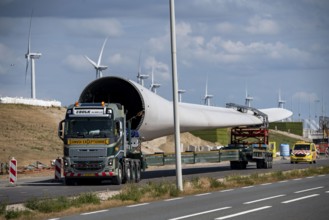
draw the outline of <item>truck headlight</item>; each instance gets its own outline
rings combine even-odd
[[[113,165],[113,158],[110,158],[108,161],[108,165],[111,166]]]

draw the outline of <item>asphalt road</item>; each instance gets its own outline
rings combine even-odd
[[[187,219],[192,220],[221,219],[262,220],[292,219],[307,220],[312,219],[323,220],[328,219],[329,181],[329,175],[320,175],[315,177],[302,178],[266,184],[257,185],[196,195],[177,198],[148,203],[144,203],[122,207],[101,210],[94,212],[88,212],[66,217],[59,219],[82,220],[114,219],[127,220],[151,220],[155,219],[174,220]]]
[[[54,182],[52,177],[21,179],[18,177],[17,186],[13,187],[9,186],[8,180],[0,180],[0,202],[4,201],[8,204],[13,204],[26,202],[28,199],[35,198],[44,198],[57,197],[62,195],[67,196],[77,195],[84,192],[113,191],[120,190],[122,186],[111,185],[107,183],[99,184],[86,184],[75,186],[66,186],[59,182]],[[290,164],[290,160],[275,160],[273,167],[273,169],[256,169],[256,164],[251,164],[244,170],[231,170],[227,162],[219,163],[213,163],[215,164],[205,166],[201,164],[198,164],[192,167],[187,167],[183,169],[183,179],[189,179],[202,176],[206,176],[216,178],[221,178],[230,175],[235,174],[248,175],[246,174],[272,172],[278,170],[284,171],[287,170],[321,166],[325,165],[329,165],[329,158],[322,158],[315,164]],[[142,175],[142,181],[138,184],[144,184],[150,181],[161,181],[165,180],[168,181],[175,180],[175,169],[158,168],[160,169],[146,171]]]

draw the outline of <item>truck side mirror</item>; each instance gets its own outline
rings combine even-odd
[[[63,141],[64,139],[63,134],[64,136],[63,128],[64,126],[63,125],[65,121],[66,120],[62,120],[59,124],[58,129],[58,134],[59,138]]]

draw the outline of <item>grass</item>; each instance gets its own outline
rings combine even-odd
[[[325,174],[329,174],[329,166],[323,167],[309,168],[301,170],[283,171],[278,171],[262,174],[252,174],[247,176],[233,175],[228,176],[222,179],[218,179],[207,177],[196,177],[188,181],[184,181],[184,191],[180,191],[176,188],[176,184],[172,182],[149,182],[143,185],[133,184],[129,184],[125,185],[119,194],[113,196],[106,201],[100,201],[99,197],[93,193],[85,193],[73,198],[61,196],[53,199],[48,198],[40,199],[35,198],[26,202],[25,206],[28,210],[6,210],[6,203],[0,203],[0,219],[33,219],[33,220],[49,218],[56,216],[61,216],[84,212],[88,211],[92,211],[131,204],[135,204],[141,202],[152,201],[207,192],[247,186],[279,181],[310,176]]]

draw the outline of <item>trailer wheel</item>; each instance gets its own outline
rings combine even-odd
[[[116,176],[115,177],[113,181],[115,185],[120,185],[122,182],[122,167],[121,163],[119,163],[118,168],[118,175]]]

